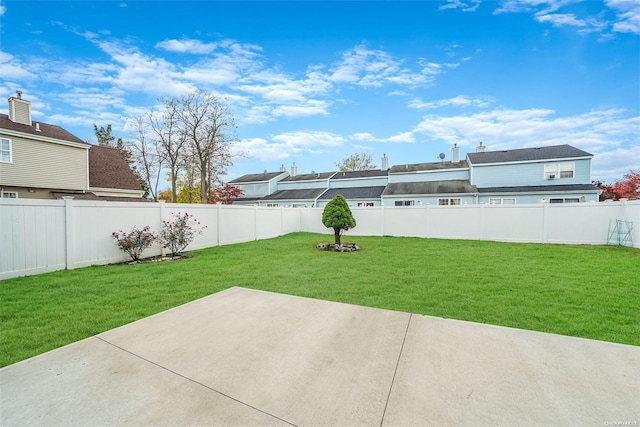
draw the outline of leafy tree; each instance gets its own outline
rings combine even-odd
[[[614,196],[612,186],[611,184],[606,184],[604,181],[598,180],[594,181],[592,181],[592,184],[599,188],[601,192],[599,196],[599,201],[602,202],[606,200],[613,200]]]
[[[592,183],[600,189],[602,190],[598,200],[602,201],[611,199],[616,201],[624,198],[632,200],[640,199],[640,171],[635,171],[631,170],[623,176],[623,179],[619,180],[612,184],[606,184],[602,181],[593,181]]]
[[[232,199],[242,196],[243,192],[240,188],[227,183],[223,183],[214,189],[214,193],[212,197],[212,203],[232,204]]]
[[[623,179],[618,181],[612,185],[612,189],[614,194],[614,199],[618,200],[622,198],[626,198],[631,200],[640,199],[640,170],[636,171],[631,170],[623,176]]]
[[[101,125],[99,129],[96,124],[93,124],[94,129],[94,133],[98,142],[98,145],[101,146],[113,147],[113,142],[116,138],[111,134],[112,128],[111,124],[107,124],[106,128]]]
[[[345,198],[341,194],[337,194],[325,207],[322,216],[322,223],[328,228],[333,228],[334,232],[335,244],[337,245],[341,244],[341,236],[342,232],[353,228],[356,226],[356,222]]]
[[[352,171],[358,171],[376,169],[376,166],[372,162],[372,155],[364,153],[355,153],[339,162],[335,164],[341,172]]]

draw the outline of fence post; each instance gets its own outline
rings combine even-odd
[[[165,200],[159,200],[159,208],[160,220],[160,224],[164,224],[163,223],[165,216],[165,208],[166,208],[165,204]],[[167,252],[167,251],[162,245],[161,248],[161,255],[162,257],[166,256]]]
[[[543,228],[542,243],[547,243],[548,241],[548,208],[549,204],[547,202],[543,202],[542,204],[543,214],[542,222]]]
[[[485,214],[486,216],[485,208],[485,204],[480,204],[479,207],[479,231],[478,240],[484,240],[484,235],[485,235],[484,231],[485,227]]]
[[[218,203],[216,206],[217,206],[217,246],[220,246],[221,244],[220,234],[221,230],[221,204]]]
[[[258,214],[256,205],[253,206],[254,218],[254,241],[257,241],[258,239],[258,220],[257,216]]]
[[[74,261],[73,246],[74,242],[73,237],[74,237],[73,228],[73,196],[62,196],[65,203],[65,267],[69,270],[74,269]]]

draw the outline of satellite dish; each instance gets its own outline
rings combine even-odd
[[[438,157],[442,160],[443,159],[445,158],[445,154],[444,153],[440,153]]]

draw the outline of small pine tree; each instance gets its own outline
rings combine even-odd
[[[337,194],[325,207],[322,216],[322,223],[328,228],[333,228],[334,232],[335,242],[336,246],[341,244],[341,236],[342,232],[353,228],[356,226],[356,222],[345,198],[341,194]]]

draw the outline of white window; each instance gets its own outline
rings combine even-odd
[[[18,198],[18,194],[17,192],[7,191],[1,191],[0,194],[1,198]]]
[[[512,204],[516,204],[516,202],[515,198],[490,198],[489,200],[489,204],[493,205]]]
[[[453,205],[460,205],[461,203],[461,199],[459,198],[450,198],[452,199],[446,198],[440,198],[442,199],[438,199],[438,205],[442,206]]]
[[[549,201],[551,203],[579,203],[581,199],[577,198],[550,198]]]
[[[12,163],[12,159],[11,140],[4,138],[0,138],[0,162],[8,163]]]
[[[373,207],[374,205],[374,203],[372,202],[358,202],[357,205],[357,207]]]
[[[414,206],[415,203],[414,200],[403,200],[405,201],[399,200],[401,201],[395,201],[395,206]]]
[[[277,203],[269,203],[268,202],[267,207],[277,207],[280,205]]]
[[[548,164],[544,165],[544,179],[549,180],[569,178],[574,178],[575,163],[557,163],[555,164]]]

